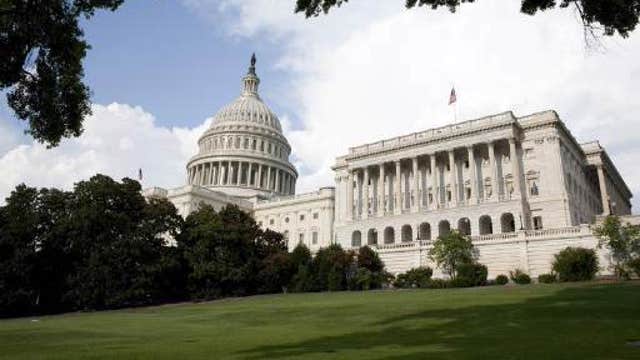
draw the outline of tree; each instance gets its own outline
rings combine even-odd
[[[28,121],[28,133],[36,140],[49,146],[57,146],[63,137],[79,136],[82,132],[82,122],[90,112],[90,90],[83,82],[83,68],[82,61],[90,47],[85,41],[79,23],[80,17],[89,18],[99,9],[116,10],[125,0],[0,0],[0,53],[2,57],[0,64],[0,90],[9,90],[6,98],[20,120]]]
[[[359,248],[357,256],[357,261],[358,267],[365,268],[373,273],[380,272],[384,271],[384,264],[377,253],[368,246],[364,246]]]
[[[453,279],[455,279],[457,274],[457,269],[460,264],[471,263],[475,262],[477,255],[476,251],[471,241],[468,237],[461,235],[457,230],[453,230],[448,234],[440,237],[433,243],[433,247],[429,251],[429,257]]]
[[[140,305],[156,302],[160,296],[154,282],[162,268],[158,265],[163,255],[163,247],[166,241],[165,237],[167,233],[176,233],[181,221],[174,206],[165,200],[147,202],[141,193],[141,186],[137,181],[125,178],[119,183],[104,175],[96,175],[89,180],[80,182],[75,185],[70,206],[71,210],[66,237],[70,260],[75,268],[68,278],[68,290],[65,296],[78,308],[98,309]]]
[[[289,255],[291,264],[294,270],[294,274],[289,287],[296,292],[303,292],[312,291],[314,287],[313,280],[313,276],[311,268],[312,258],[309,248],[302,243],[299,243]]]
[[[617,33],[621,36],[626,38],[637,26],[640,13],[640,2],[636,0],[560,0],[559,4],[554,0],[521,0],[521,12],[532,16],[538,12],[558,7],[563,8],[574,6],[582,21],[586,34],[593,34],[597,29],[597,24],[601,24],[604,35],[610,36]],[[331,8],[338,7],[348,2],[350,0],[296,0],[295,12],[303,12],[306,17],[316,16],[322,13],[328,13]],[[451,12],[455,12],[462,3],[473,3],[475,0],[405,0],[405,8],[424,7],[435,9],[446,6]]]
[[[593,249],[589,249],[577,247],[568,247],[554,255],[554,260],[552,264],[553,271],[558,274],[558,279],[563,282],[570,281],[583,281],[592,280],[595,276],[599,268],[598,259],[596,253]]]
[[[179,247],[183,249],[187,261],[191,270],[189,277],[189,287],[191,296],[195,298],[216,298],[224,296],[242,296],[256,294],[258,286],[258,275],[263,258],[269,251],[262,251],[257,244],[262,234],[255,221],[251,216],[234,205],[225,206],[218,214],[211,206],[204,205],[188,216],[181,233],[176,238]],[[266,243],[270,241],[263,238],[261,242]]]
[[[640,258],[640,226],[628,224],[623,225],[619,217],[615,216],[608,216],[603,220],[602,224],[594,229],[594,233],[599,239],[599,248],[606,247],[610,252],[613,263],[612,266],[615,274],[620,278],[628,278],[632,270],[630,267],[633,263],[634,259]]]
[[[27,187],[23,185],[19,185],[6,200],[6,206],[0,208],[0,316],[4,316],[20,314],[30,311],[36,306],[38,294],[36,284],[36,259],[38,232],[37,206],[38,198],[38,193],[36,189]]]
[[[315,290],[320,291],[334,291],[347,289],[347,276],[356,274],[349,274],[354,256],[352,252],[343,250],[339,244],[331,244],[330,246],[318,250],[312,262],[312,267],[315,280]]]

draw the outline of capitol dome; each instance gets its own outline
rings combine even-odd
[[[256,58],[254,54],[247,74],[242,81],[243,86],[241,95],[229,104],[221,108],[216,114],[210,127],[198,140],[199,152],[187,163],[188,183],[221,191],[229,195],[244,197],[282,195],[290,195],[295,193],[295,185],[298,175],[296,169],[289,161],[291,147],[283,134],[279,119],[260,98],[258,91],[260,81],[255,71]]]

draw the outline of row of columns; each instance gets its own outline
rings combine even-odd
[[[455,154],[455,148],[446,151],[448,156],[447,161],[450,170],[448,184],[445,178],[444,164],[438,164],[437,157],[441,152],[427,154],[430,166],[424,168],[424,172],[419,169],[418,156],[411,158],[412,165],[413,185],[407,180],[408,175],[405,171],[404,184],[400,183],[403,179],[401,162],[408,159],[399,159],[394,161],[395,171],[387,175],[386,162],[379,164],[378,176],[375,184],[371,181],[373,188],[373,201],[371,205],[371,215],[383,216],[387,213],[400,214],[404,210],[416,212],[422,209],[436,209],[446,206],[458,206],[462,203],[474,204],[487,200],[499,201],[498,170],[496,165],[495,142],[486,142],[490,170],[491,190],[490,196],[481,190],[484,185],[484,181],[478,182],[478,177],[475,150],[475,145],[466,146],[469,169],[470,191],[467,197],[464,178],[461,183],[458,178],[459,174]],[[348,170],[347,203],[347,219],[357,217],[368,218],[369,214],[369,181],[372,177],[370,172],[371,166]],[[517,154],[517,144],[515,138],[509,138],[509,155],[511,160],[513,183],[513,189],[512,198],[519,198],[522,193],[522,183],[520,167]],[[451,200],[447,199],[447,185],[451,194]],[[354,197],[354,182],[356,193]]]
[[[222,161],[216,162],[202,163],[189,167],[188,178],[188,184],[204,186],[242,186],[251,187],[287,195],[295,193],[295,189],[296,177],[284,169],[259,163],[238,161]]]

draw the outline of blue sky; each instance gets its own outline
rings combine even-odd
[[[158,124],[166,126],[195,126],[214,113],[220,107],[233,99],[238,94],[241,76],[245,73],[251,52],[256,51],[259,57],[258,70],[264,84],[277,83],[286,75],[266,65],[273,62],[275,47],[261,45],[259,39],[227,35],[222,26],[215,28],[206,18],[176,1],[168,0],[156,0],[151,7],[148,1],[128,1],[116,12],[100,11],[95,17],[83,22],[86,38],[92,47],[85,61],[86,81],[93,91],[93,101],[100,104],[107,104],[115,102],[139,105],[156,116]],[[279,105],[272,100],[271,104],[276,111]],[[269,88],[262,88],[267,97]]]

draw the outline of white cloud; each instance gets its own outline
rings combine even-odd
[[[605,39],[605,52],[586,51],[580,23],[572,9],[547,11],[532,17],[520,13],[518,2],[492,1],[463,5],[457,14],[423,9],[403,10],[401,0],[380,2],[354,1],[317,19],[307,20],[301,15],[293,15],[293,2],[273,0],[226,0],[216,10],[218,15],[226,14],[229,34],[277,43],[283,50],[277,66],[286,66],[292,74],[289,85],[273,100],[293,104],[298,108],[293,126],[286,132],[302,170],[298,188],[302,191],[333,183],[330,167],[336,156],[346,153],[349,147],[452,122],[454,117],[447,103],[450,87],[455,84],[458,95],[458,119],[462,120],[510,110],[520,115],[547,109],[556,109],[580,142],[600,138],[634,193],[640,194],[640,173],[633,170],[640,161],[640,145],[638,138],[640,107],[633,96],[639,93],[640,57],[640,36],[634,33],[630,39]],[[202,9],[207,7],[207,0],[190,0]],[[640,199],[634,199],[635,207],[640,207]]]
[[[156,125],[154,117],[139,107],[114,103],[106,106],[93,104],[93,114],[84,123],[85,131],[81,137],[65,141],[58,147],[51,149],[36,143],[17,145],[4,153],[0,153],[0,165],[3,175],[0,179],[0,203],[15,186],[23,182],[30,186],[71,188],[75,182],[88,178],[97,173],[102,173],[119,180],[124,177],[137,178],[139,168],[143,169],[143,186],[153,185],[170,187],[184,185],[186,160],[197,152],[196,140],[210,124],[210,119],[194,129],[160,127]]]

